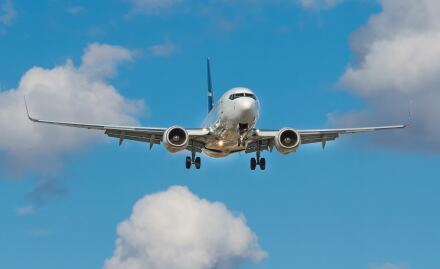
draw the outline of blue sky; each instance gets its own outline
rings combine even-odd
[[[171,154],[157,145],[149,152],[145,144],[126,142],[120,147],[115,139],[94,137],[77,143],[79,150],[60,150],[51,158],[26,151],[45,169],[21,163],[15,167],[14,143],[22,143],[0,135],[0,151],[2,163],[0,178],[0,268],[102,268],[105,260],[112,256],[115,246],[117,224],[130,216],[134,204],[145,195],[167,190],[172,185],[187,186],[193,194],[211,201],[223,202],[233,214],[243,213],[250,228],[257,236],[259,245],[269,255],[259,263],[245,262],[240,268],[338,268],[393,269],[414,268],[439,269],[438,251],[440,243],[438,144],[435,138],[438,132],[427,124],[415,122],[415,126],[423,126],[421,138],[413,129],[404,134],[369,134],[355,138],[345,137],[328,144],[324,152],[319,145],[304,146],[295,154],[264,153],[268,164],[265,172],[249,170],[249,155],[243,154],[221,159],[211,159],[202,155],[203,165],[200,171],[184,169],[184,154]],[[288,1],[258,3],[251,1],[238,4],[220,1],[207,4],[197,1],[181,2],[157,9],[146,6],[136,6],[135,1],[34,1],[2,1],[2,5],[12,5],[13,14],[0,21],[0,90],[4,93],[18,88],[21,77],[34,66],[50,69],[64,65],[69,58],[77,68],[89,44],[108,44],[129,50],[133,54],[118,65],[116,73],[102,79],[127,100],[144,100],[139,111],[130,116],[145,126],[170,126],[175,124],[198,128],[206,113],[206,56],[212,57],[215,96],[234,86],[246,86],[255,91],[261,102],[260,128],[320,128],[340,123],[367,124],[406,121],[406,107],[391,114],[388,106],[381,106],[384,95],[367,93],[368,87],[346,73],[350,67],[360,72],[371,68],[356,49],[361,35],[371,34],[363,40],[375,40],[374,27],[366,23],[373,14],[385,14],[391,1],[349,1],[329,6],[323,3],[310,7]],[[409,97],[427,96],[438,101],[438,93],[411,92],[393,97],[405,103]],[[370,113],[354,120],[351,111],[366,111]],[[51,139],[39,141],[41,146],[57,144]],[[414,149],[418,140],[425,138],[423,149]],[[50,100],[34,102],[35,111],[37,104],[54,105]],[[15,125],[11,120],[0,119],[2,125]],[[372,87],[382,93],[389,87]],[[10,100],[0,96],[0,105]],[[364,34],[357,29],[367,24]],[[383,113],[383,117],[375,117],[374,111]],[[389,146],[385,142],[390,140],[399,141]],[[402,105],[388,103],[392,109]],[[15,136],[13,127],[5,127]],[[61,106],[79,105],[67,102]],[[4,118],[8,111],[0,110]],[[428,113],[421,109],[420,116]]]

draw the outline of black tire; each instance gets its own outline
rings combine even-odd
[[[200,157],[196,157],[195,160],[195,167],[196,169],[200,169],[201,165],[201,158]]]
[[[251,158],[250,161],[250,166],[251,170],[255,170],[256,166],[256,159],[255,158]]]
[[[185,164],[186,169],[190,169],[191,167],[191,158],[190,157],[186,157]]]
[[[267,169],[266,168],[266,162],[265,158],[261,158],[260,160],[260,164],[258,165],[260,165],[260,169],[263,170]]]

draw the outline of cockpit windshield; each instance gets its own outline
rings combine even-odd
[[[231,94],[229,97],[230,100],[234,100],[241,97],[249,97],[255,100],[256,100],[256,96],[254,94],[248,93],[234,93],[236,94]]]

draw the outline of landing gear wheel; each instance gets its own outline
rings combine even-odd
[[[265,158],[261,158],[260,161],[259,165],[261,170],[265,170],[266,168],[266,162]]]
[[[185,163],[186,169],[190,169],[191,167],[192,162],[190,157],[186,157]]]
[[[201,158],[200,157],[196,157],[195,160],[194,165],[195,163],[195,168],[198,169],[200,169],[201,165]]]
[[[257,163],[255,158],[251,158],[250,162],[250,166],[251,170],[255,170]]]

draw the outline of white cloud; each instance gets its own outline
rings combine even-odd
[[[163,192],[145,196],[136,203],[129,219],[119,224],[117,229],[118,237],[113,257],[105,261],[104,269],[139,269],[143,268],[156,269],[210,269],[219,268],[223,269],[234,268],[245,260],[259,261],[265,257],[266,253],[262,251],[258,245],[256,236],[246,225],[244,217],[240,215],[234,215],[222,203],[209,201],[200,198],[191,193],[186,187],[174,186]]]
[[[86,11],[86,8],[82,6],[71,6],[66,9],[67,14],[68,13],[74,15],[78,14],[83,13]]]
[[[0,23],[5,24],[10,24],[14,19],[17,15],[17,13],[14,7],[12,0],[2,0],[4,1],[0,2]]]
[[[125,61],[131,61],[135,54],[131,51],[122,47],[103,44],[94,43],[94,44],[89,45],[82,57],[82,63],[78,70],[84,75],[91,77],[95,79],[104,79],[112,76],[116,73],[117,63]]]
[[[440,151],[440,128],[435,119],[440,117],[440,107],[437,102],[440,98],[440,75],[440,16],[440,1],[434,0],[422,0],[418,1],[406,0],[379,0],[383,10],[378,14],[371,17],[366,25],[352,35],[352,48],[356,56],[356,61],[349,66],[341,79],[342,84],[364,100],[367,106],[363,111],[357,111],[340,116],[335,119],[335,124],[342,125],[361,125],[375,123],[393,123],[405,121],[404,112],[410,99],[414,104],[413,111],[414,115],[413,126],[407,130],[393,133],[382,141],[389,145],[406,148],[418,148],[433,151]]]
[[[44,228],[34,228],[36,229],[31,229],[26,231],[26,234],[32,237],[42,238],[50,236],[52,233],[52,231],[48,229]]]
[[[371,264],[369,265],[369,269],[410,269],[410,266],[408,264],[404,263],[398,264],[389,263],[385,263],[380,265],[375,264]]]
[[[172,42],[166,41],[165,43],[153,45],[148,48],[149,51],[152,56],[159,57],[168,57],[175,53],[176,49],[176,47]]]
[[[16,212],[18,216],[24,216],[32,214],[36,212],[36,209],[34,205],[29,205],[25,206],[17,208]]]
[[[17,88],[0,92],[0,125],[2,129],[0,133],[0,152],[4,165],[16,172],[31,169],[35,169],[41,171],[52,170],[60,164],[60,159],[63,155],[82,148],[89,142],[103,135],[93,131],[81,130],[36,124],[29,121],[26,116],[23,95],[27,97],[30,110],[33,116],[57,120],[97,123],[120,124],[137,124],[136,116],[143,108],[143,102],[126,99],[111,85],[105,80],[115,73],[117,65],[121,62],[131,60],[134,55],[131,51],[122,47],[99,44],[92,44],[86,49],[82,59],[82,64],[77,68],[69,59],[65,64],[48,69],[40,67],[33,67],[23,75]]]
[[[26,195],[33,203],[35,207],[43,205],[49,198],[58,197],[64,195],[67,191],[66,189],[59,185],[59,181],[54,179],[50,179],[48,180],[40,180],[36,186]]]
[[[323,9],[333,7],[342,2],[344,0],[298,0],[299,4],[308,9]]]
[[[229,32],[236,28],[237,21],[248,21],[251,17],[248,16],[255,16],[255,9],[260,15],[260,10],[266,7],[283,5],[287,4],[292,6],[299,5],[308,10],[320,10],[329,9],[336,6],[341,3],[345,2],[345,0],[248,0],[236,1],[226,0],[202,1],[165,0],[128,0],[132,7],[131,11],[128,16],[136,14],[155,15],[166,15],[178,13],[187,15],[204,16],[214,19],[219,29]],[[225,18],[225,14],[220,14],[218,10],[229,9],[229,12]],[[231,21],[231,16],[235,16],[237,18]],[[244,11],[241,8],[246,7]],[[238,7],[238,9],[233,8]]]
[[[135,12],[139,12],[144,13],[151,15],[156,15],[161,13],[165,11],[169,11],[176,7],[177,6],[182,2],[184,1],[180,0],[131,0]]]

